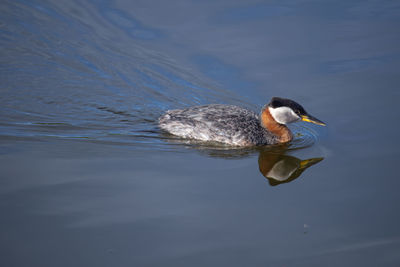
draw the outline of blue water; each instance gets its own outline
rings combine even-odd
[[[393,266],[400,264],[400,217],[397,211],[399,181],[397,167],[400,157],[397,142],[400,92],[400,4],[396,1],[233,1],[17,1],[1,1],[0,8],[0,127],[0,256],[3,266]],[[291,126],[296,138],[289,146],[240,149],[180,139],[164,133],[157,126],[157,119],[165,110],[211,103],[235,104],[257,111],[273,96],[289,97],[302,104],[309,112],[327,123],[327,128],[301,123]]]

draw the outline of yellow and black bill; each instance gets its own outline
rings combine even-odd
[[[326,124],[320,120],[310,115],[302,115],[301,118],[302,121],[310,122],[318,125],[326,126]]]

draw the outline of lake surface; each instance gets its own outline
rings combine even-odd
[[[400,164],[399,144],[400,58],[400,3],[395,1],[34,1],[13,0],[0,2],[0,256],[2,266],[400,266],[400,260],[400,177],[396,167]],[[183,140],[164,133],[157,128],[157,119],[165,110],[211,103],[235,104],[257,111],[274,96],[288,97],[300,103],[312,114],[327,123],[327,127],[301,123],[291,126],[297,138],[288,146],[239,149]]]

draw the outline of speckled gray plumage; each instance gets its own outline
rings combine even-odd
[[[172,134],[183,137],[206,141],[215,141],[232,145],[246,146],[247,145],[253,145],[274,144],[278,143],[278,138],[266,130],[260,123],[260,119],[258,115],[252,111],[240,107],[220,104],[212,104],[210,105],[192,107],[180,110],[170,110],[159,118],[159,124],[160,128]]]

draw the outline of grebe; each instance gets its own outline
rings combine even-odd
[[[179,110],[169,110],[159,118],[159,124],[160,128],[170,133],[181,137],[195,139],[205,141],[214,141],[231,145],[240,146],[247,146],[286,143],[292,140],[293,136],[286,124],[301,120],[325,126],[323,122],[307,113],[301,105],[292,100],[278,97],[273,97],[270,102],[261,109],[260,115],[246,109],[237,106],[218,104],[213,104],[201,106],[197,106]]]

